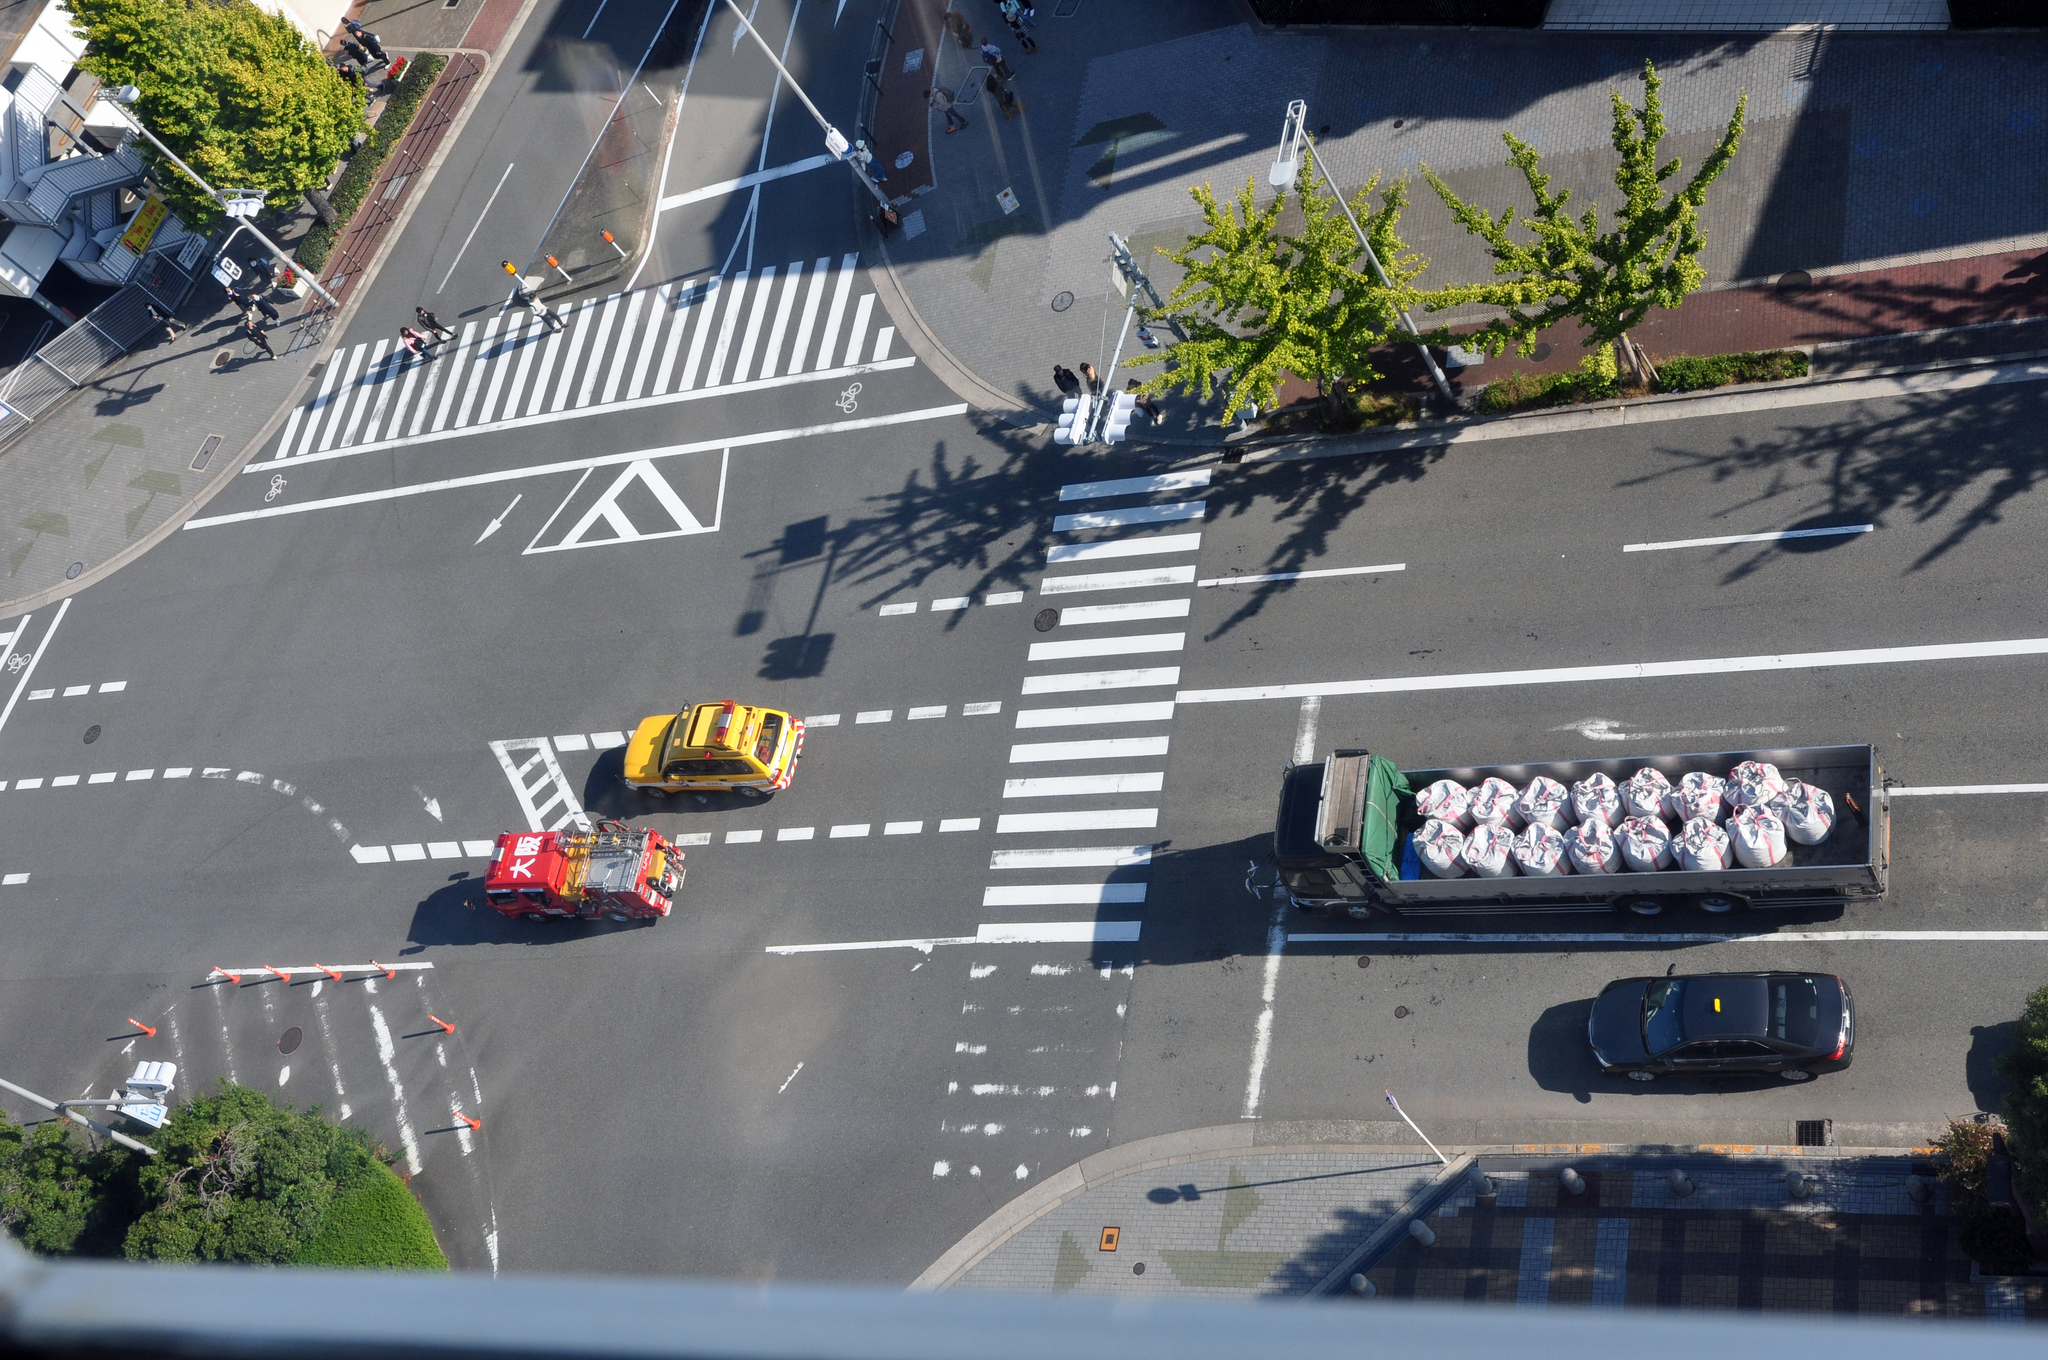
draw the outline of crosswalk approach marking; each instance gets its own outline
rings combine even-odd
[[[795,300],[802,282],[802,261],[792,261],[785,271],[783,288],[767,343],[767,347],[759,377],[766,378],[775,376],[777,357],[780,353]]]
[[[587,299],[579,306],[575,320],[569,331],[571,338],[560,380],[548,409],[549,413],[562,411],[567,405],[578,368],[578,362],[584,347],[594,331],[593,310],[601,304],[599,298]]]
[[[656,286],[653,300],[648,306],[649,318],[647,329],[638,348],[639,354],[626,394],[628,400],[637,399],[644,393],[652,361],[662,332],[662,328],[673,301],[669,288],[665,284]]]
[[[348,394],[352,391],[364,358],[364,352],[360,347],[350,355],[348,369],[336,401],[331,407],[326,425],[326,433],[317,446],[322,450],[331,447],[339,434],[341,418],[345,413]]]
[[[814,371],[829,368],[853,280],[855,254],[847,253],[842,259],[831,303],[827,313],[825,327],[813,367]]]
[[[791,374],[803,373],[806,366],[804,362],[827,281],[830,257],[818,257],[813,265],[804,307],[790,353],[789,363],[785,371]]]
[[[743,269],[731,276],[730,297],[726,304],[724,317],[710,360],[705,380],[707,387],[721,386],[737,323],[746,301],[749,272]]]
[[[667,345],[655,378],[653,393],[657,396],[668,391],[686,337],[692,296],[696,289],[696,284],[694,280],[685,282],[676,289],[673,305],[674,319],[670,327]]]
[[[591,360],[585,371],[573,405],[579,410],[591,404],[602,364],[601,356],[605,351],[605,344],[618,313],[622,294],[613,294],[606,301],[593,330]]]
[[[767,310],[772,299],[777,267],[770,265],[762,268],[755,282],[754,299],[735,362],[733,382],[745,382],[749,378]]]
[[[640,337],[639,323],[647,296],[646,291],[636,291],[631,294],[622,322],[618,341],[599,401],[606,406],[615,401],[635,344]]]
[[[463,367],[473,351],[478,323],[469,321],[464,327],[452,352],[447,359],[448,370],[443,380],[443,388],[429,432],[439,432],[446,427],[459,387]]]

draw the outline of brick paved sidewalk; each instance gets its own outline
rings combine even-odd
[[[1907,1177],[1933,1174],[1924,1151],[1817,1148],[1669,1149],[1594,1146],[1446,1149],[1451,1165],[1408,1149],[1318,1144],[1251,1146],[1241,1130],[1199,1130],[1113,1149],[1019,1197],[928,1271],[918,1287],[1171,1297],[1276,1297],[1348,1294],[1353,1272],[1364,1271],[1381,1299],[1492,1302],[1524,1306],[1665,1307],[1978,1319],[1993,1322],[2048,1320],[2048,1280],[1982,1278],[1962,1250],[1939,1183],[1924,1204],[1914,1200]],[[1788,1168],[1809,1177],[1810,1197],[1796,1200],[1787,1187]],[[1559,1182],[1569,1163],[1585,1188],[1574,1195]],[[1409,1229],[1425,1222],[1435,1239],[1423,1247]],[[1674,1188],[1672,1172],[1683,1172],[1689,1191]]]
[[[2029,262],[2048,248],[2048,90],[2038,78],[2048,34],[1868,34],[1741,36],[1422,30],[1256,31],[1225,4],[1196,0],[1129,12],[1083,5],[1068,19],[1041,5],[1038,55],[1009,54],[1028,113],[1012,124],[969,105],[973,128],[954,136],[896,134],[937,179],[885,250],[906,294],[931,333],[987,384],[1040,410],[1054,410],[1051,363],[1106,362],[1123,305],[1108,283],[1106,232],[1125,234],[1166,291],[1174,271],[1152,248],[1177,243],[1200,223],[1187,186],[1207,182],[1225,196],[1253,178],[1262,197],[1286,100],[1304,97],[1334,179],[1356,187],[1374,174],[1411,179],[1404,235],[1432,264],[1423,285],[1490,277],[1490,261],[1419,178],[1426,162],[1467,198],[1496,209],[1526,196],[1499,137],[1504,127],[1536,143],[1555,187],[1612,208],[1609,88],[1640,98],[1639,70],[1649,56],[1664,74],[1669,153],[1697,165],[1745,90],[1750,98],[1744,147],[1704,210],[1710,292],[1645,328],[1652,352],[1702,352],[1970,324],[2044,311],[2043,289]],[[967,55],[943,44],[924,58],[957,83]],[[1777,291],[1780,277],[1804,270],[1817,284],[1798,296]],[[957,0],[979,29],[994,19],[984,0]],[[884,63],[896,71],[912,38],[908,27]],[[1576,345],[1558,343],[1553,366],[1577,362]],[[1502,370],[1492,364],[1464,375],[1472,384]],[[1006,188],[1020,201],[1006,214],[997,199]]]

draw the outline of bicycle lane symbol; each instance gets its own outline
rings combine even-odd
[[[270,480],[269,489],[264,497],[266,503],[274,501],[287,485],[286,479],[280,474],[274,474]]]
[[[857,398],[862,390],[862,384],[856,381],[849,386],[840,396],[836,402],[836,406],[844,412],[850,414],[857,410]]]

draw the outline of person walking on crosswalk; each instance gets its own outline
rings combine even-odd
[[[428,331],[447,339],[453,339],[456,332],[439,322],[436,314],[428,310],[423,306],[416,306],[416,317],[420,325]]]
[[[515,291],[515,301],[527,307],[534,316],[546,324],[552,333],[566,329],[566,322],[540,299],[537,280],[522,279]]]

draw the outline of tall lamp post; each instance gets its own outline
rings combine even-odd
[[[1269,172],[1269,184],[1283,190],[1292,184],[1296,174],[1300,149],[1305,144],[1310,152],[1315,167],[1333,193],[1358,239],[1372,269],[1383,287],[1392,288],[1391,282],[1370,243],[1357,222],[1342,192],[1330,177],[1319,156],[1315,155],[1315,145],[1306,128],[1306,101],[1295,100],[1288,105],[1278,154]],[[1424,362],[1441,396],[1449,403],[1455,400],[1444,373],[1425,343],[1419,347]],[[1419,330],[1406,308],[1397,309],[1402,326],[1412,335],[1420,336]]]
[[[824,132],[826,149],[835,157],[852,167],[857,177],[885,210],[892,207],[891,200],[869,176],[858,158],[848,156],[850,144],[843,134],[823,115],[779,59],[774,50],[758,32],[733,0],[725,1],[741,25],[754,39]]]
[[[138,87],[125,85],[106,92],[107,97],[114,103],[123,107],[124,114],[131,125],[155,147],[157,151],[181,170],[232,216],[242,216],[230,205],[248,200],[232,200],[209,184],[194,170],[166,147],[127,107],[138,100],[141,93]],[[266,235],[244,217],[237,230],[246,229],[260,241],[278,262],[287,268],[293,268],[293,261]],[[310,271],[300,271],[300,275],[331,306],[338,306],[338,300],[313,277]]]

